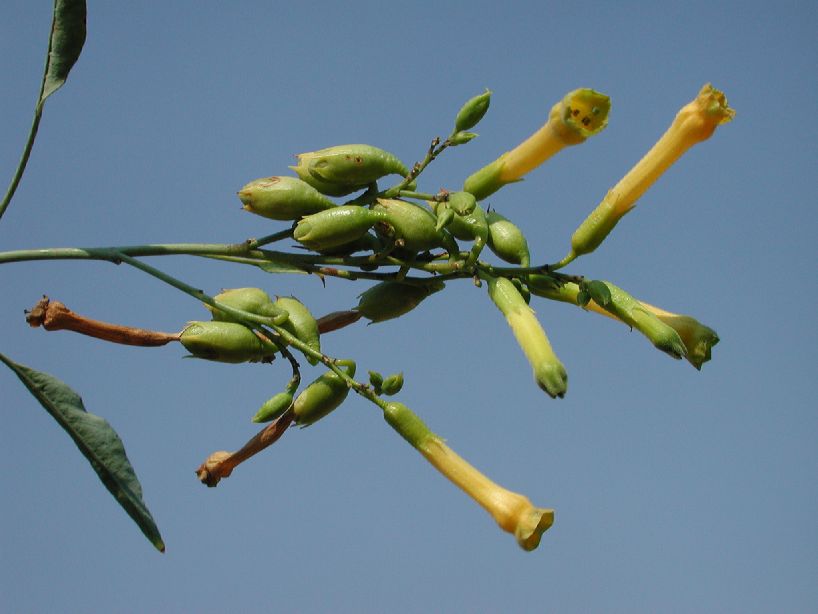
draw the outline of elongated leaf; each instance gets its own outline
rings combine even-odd
[[[85,0],[55,0],[50,40],[42,91],[40,99],[41,103],[64,84],[71,69],[79,57],[86,38],[86,16],[87,12]]]
[[[81,398],[64,383],[48,374],[40,372],[14,362],[0,353],[0,361],[5,363],[18,377],[39,402],[70,436],[96,472],[105,486],[151,542],[159,551],[164,552],[165,546],[154,520],[143,501],[141,486],[128,459],[121,439],[106,420],[86,411]]]

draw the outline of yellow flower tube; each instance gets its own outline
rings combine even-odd
[[[634,207],[635,203],[660,176],[692,146],[709,138],[718,126],[731,120],[736,112],[728,106],[725,95],[707,83],[700,91],[697,97],[678,112],[670,127],[649,151],[606,195],[602,201],[577,229],[572,236],[570,253],[559,265],[563,266],[580,255],[594,251],[607,236],[620,219]]]
[[[522,180],[522,177],[567,146],[583,143],[587,138],[600,132],[605,128],[610,108],[610,99],[605,95],[591,89],[583,88],[572,91],[551,108],[548,120],[542,127],[514,149],[505,153],[496,160],[470,176],[464,183],[464,190],[474,195],[477,200],[482,200],[507,184]]]
[[[384,409],[384,418],[406,441],[416,449],[443,475],[467,494],[489,513],[503,530],[514,535],[518,543],[524,550],[531,551],[539,545],[542,535],[554,523],[554,510],[534,507],[527,497],[508,490],[496,484],[448,447],[444,441],[430,430],[417,415],[406,406],[397,402],[389,402]]]

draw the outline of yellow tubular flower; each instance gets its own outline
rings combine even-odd
[[[705,84],[695,99],[681,109],[668,129],[650,150],[607,194],[599,205],[577,229],[572,237],[570,254],[562,263],[567,263],[580,255],[592,252],[604,239],[623,216],[632,209],[635,203],[660,176],[693,145],[709,138],[718,126],[731,120],[736,112],[728,106],[725,95],[710,84]]]
[[[584,142],[587,138],[600,132],[605,128],[610,108],[610,99],[605,95],[591,89],[583,88],[572,91],[552,107],[548,120],[540,129],[519,145],[469,177],[464,184],[464,190],[473,194],[477,200],[482,200],[508,183],[521,180],[523,176],[544,162],[565,147]]]
[[[442,439],[429,430],[419,417],[403,404],[394,402],[386,404],[384,415],[387,422],[427,459],[438,471],[472,498],[489,513],[503,530],[514,535],[523,550],[532,551],[539,545],[542,535],[554,523],[554,509],[535,508],[527,497],[508,490],[496,484],[448,447]]]

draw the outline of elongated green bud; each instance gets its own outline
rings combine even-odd
[[[400,372],[389,376],[383,380],[381,387],[383,394],[390,396],[397,394],[402,389],[404,381],[404,377],[402,372]]]
[[[405,176],[409,174],[409,169],[394,155],[376,147],[360,144],[351,144],[332,147],[313,152],[298,154],[298,166],[291,167],[299,177],[322,193],[334,196],[342,196],[364,188],[386,175],[395,174]]]
[[[491,211],[487,214],[488,230],[488,246],[496,255],[505,261],[510,263],[528,267],[530,263],[530,256],[527,242],[521,230],[509,220],[495,211]]]
[[[609,282],[596,280],[586,283],[584,288],[590,297],[595,303],[647,337],[656,348],[679,360],[687,355],[687,351],[685,345],[678,333],[670,326],[661,321],[657,316],[650,312],[635,298],[620,288]]]
[[[421,206],[406,201],[391,199],[379,199],[372,210],[384,214],[389,236],[396,240],[401,240],[406,250],[413,252],[419,252],[428,250],[438,247],[445,247],[450,253],[458,251],[453,239],[445,231],[437,229],[437,220],[431,211]],[[375,228],[378,232],[380,225]]]
[[[305,427],[312,424],[327,415],[341,405],[348,395],[349,389],[344,379],[332,371],[327,371],[304,389],[293,402],[293,411],[295,415],[295,423]],[[350,377],[354,376],[355,368],[352,366],[347,368],[347,372]]]
[[[489,109],[490,103],[491,91],[487,89],[484,93],[474,97],[465,103],[456,116],[455,125],[455,131],[457,132],[469,130],[479,123]]]
[[[410,284],[392,281],[387,281],[376,284],[360,295],[357,311],[372,322],[381,322],[399,317],[407,313],[419,305],[428,296],[443,289],[445,284],[441,282],[434,281],[424,284]]]
[[[505,317],[532,368],[534,377],[539,387],[553,398],[558,397],[562,398],[567,390],[567,374],[564,367],[553,351],[545,332],[531,309],[526,303],[523,297],[511,281],[504,278],[488,277],[488,292],[490,297]]]
[[[286,392],[280,392],[265,402],[253,417],[251,422],[258,423],[262,423],[271,421],[282,415],[293,403],[293,394]]]
[[[293,297],[278,297],[275,303],[276,307],[285,311],[289,314],[288,320],[280,326],[286,330],[301,341],[317,352],[321,351],[319,330],[317,322],[306,306],[297,299]],[[317,364],[318,359],[307,355],[308,362],[313,365]]]
[[[413,447],[419,449],[428,439],[436,437],[434,434],[418,416],[402,403],[393,401],[388,403],[384,410],[384,420],[407,441]]]
[[[288,315],[286,311],[277,307],[266,292],[258,288],[238,288],[225,290],[213,297],[218,303],[261,316],[272,317],[277,325],[285,321]],[[235,322],[238,320],[229,314],[205,303],[206,308],[211,311],[213,321],[221,321]]]
[[[343,205],[304,217],[296,226],[293,235],[296,241],[312,250],[321,251],[340,247],[362,238],[377,221],[384,218],[383,214],[378,214],[364,207],[356,205]]]
[[[286,176],[273,176],[255,180],[245,185],[238,193],[245,210],[264,217],[276,220],[297,220],[304,216],[335,207],[334,203],[309,184],[300,179]]]
[[[250,329],[238,323],[214,321],[206,322],[194,322],[189,323],[180,335],[180,340],[184,347],[195,357],[213,361],[229,363],[257,362],[272,359],[277,349],[271,342],[262,340]]]

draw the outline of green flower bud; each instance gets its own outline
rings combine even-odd
[[[527,242],[521,230],[506,218],[494,211],[487,213],[487,219],[489,231],[488,238],[488,246],[494,253],[504,261],[524,267],[528,267],[530,263],[530,256]]]
[[[293,410],[295,417],[295,423],[305,427],[312,424],[327,415],[341,405],[348,395],[349,389],[344,379],[332,371],[327,371],[304,389],[293,402]],[[347,368],[348,376],[353,377],[355,370],[353,365]]]
[[[467,241],[471,241],[481,238],[486,241],[488,237],[488,224],[485,211],[480,207],[475,207],[470,214],[462,215],[455,215],[451,221],[447,224],[447,229],[456,239]],[[448,207],[448,203],[432,203],[438,215]]]
[[[533,312],[512,282],[508,279],[489,277],[488,282],[488,292],[490,297],[505,317],[527,359],[532,367],[534,378],[540,388],[552,397],[563,397],[567,389],[567,375],[564,367],[554,353],[546,334]]]
[[[390,153],[370,145],[355,144],[336,146],[313,152],[298,154],[298,166],[291,167],[299,177],[322,193],[334,196],[342,196],[364,188],[384,176],[392,174],[408,175],[409,171],[397,157]]]
[[[471,214],[474,210],[476,206],[476,199],[470,192],[460,192],[450,193],[447,201],[451,209],[460,216],[465,216]]]
[[[456,116],[455,125],[455,130],[458,132],[468,130],[478,124],[488,110],[490,103],[491,91],[487,89],[484,93],[474,97],[465,103]]]
[[[435,211],[437,219],[436,228],[439,231],[448,226],[455,216],[455,214],[453,210],[447,206],[436,206]]]
[[[256,362],[260,361],[271,360],[278,348],[268,340],[263,340],[249,328],[238,323],[214,321],[206,322],[194,322],[189,323],[180,335],[180,340],[184,347],[195,357],[215,361],[229,363]]]
[[[299,219],[304,216],[335,207],[336,205],[313,187],[300,179],[286,176],[275,176],[257,179],[245,185],[238,193],[246,211],[271,219],[285,221]]]
[[[293,394],[286,392],[280,392],[265,402],[254,416],[251,422],[258,423],[269,422],[281,416],[293,403]]]
[[[328,250],[340,247],[362,238],[377,221],[384,218],[383,214],[378,214],[364,207],[356,205],[345,205],[336,207],[304,217],[296,226],[293,235],[296,241],[309,248],[316,251]]]
[[[457,253],[457,247],[450,235],[436,228],[437,220],[431,212],[424,207],[405,201],[390,199],[378,199],[373,211],[385,214],[385,224],[390,232],[385,232],[395,240],[402,240],[404,248],[411,252],[420,252],[432,249],[436,247],[444,247],[451,253]],[[377,225],[376,231],[380,230]]]
[[[379,373],[375,371],[368,371],[370,384],[374,389],[376,394],[381,394],[381,386],[383,383],[383,376]]]
[[[381,388],[383,394],[390,396],[397,394],[402,388],[404,381],[403,372],[393,374],[384,379]]]
[[[275,306],[286,311],[289,315],[288,320],[280,325],[291,334],[317,352],[321,352],[318,324],[306,306],[297,299],[292,297],[278,297],[275,302]],[[306,356],[308,362],[313,365],[317,364],[318,360],[310,356]]]
[[[478,133],[470,132],[460,131],[451,136],[448,140],[451,146],[458,146],[469,142],[478,136]]]
[[[407,313],[416,307],[427,297],[434,293],[443,289],[445,283],[435,281],[421,285],[410,284],[392,281],[387,281],[376,284],[360,295],[357,310],[365,317],[374,323],[396,318]]]
[[[218,302],[230,307],[252,313],[256,315],[274,318],[277,325],[286,320],[287,312],[275,306],[272,300],[266,292],[258,288],[239,288],[224,290],[213,298]],[[236,322],[237,319],[225,312],[205,303],[206,308],[211,311],[213,321],[221,321]]]

